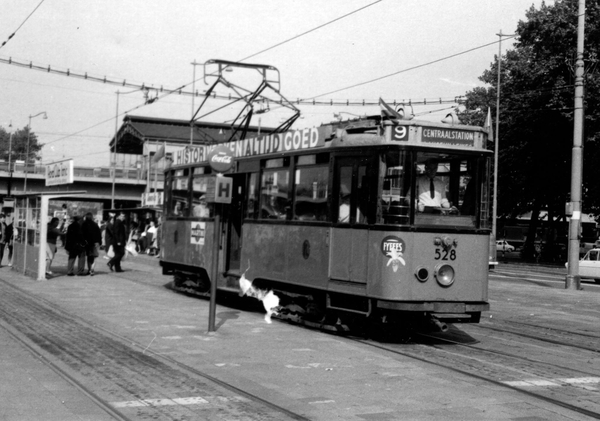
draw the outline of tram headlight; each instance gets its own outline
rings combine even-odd
[[[455,273],[453,268],[450,265],[444,264],[436,267],[434,274],[436,280],[440,285],[444,287],[448,287],[452,285],[455,279]]]

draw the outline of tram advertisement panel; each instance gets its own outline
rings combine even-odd
[[[325,140],[330,134],[332,130],[331,127],[317,127],[272,134],[259,137],[234,141],[222,144],[230,148],[236,158],[266,154],[287,152],[318,148],[324,146]],[[206,162],[209,153],[216,145],[204,146],[190,148],[190,147],[183,148],[175,153],[175,166],[192,164]]]

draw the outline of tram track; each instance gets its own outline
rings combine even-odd
[[[510,327],[503,328],[489,325],[482,323],[471,327],[474,330],[486,330],[511,334],[524,338],[536,340],[551,344],[565,346],[591,352],[600,353],[600,336],[586,333],[569,331],[545,326],[539,326],[526,323],[510,321],[503,321],[502,324],[514,324],[526,329],[538,332],[543,332],[543,335],[539,333],[522,332]]]
[[[97,406],[107,413],[108,415],[116,420],[125,421],[130,421],[130,419],[120,412],[107,402],[99,397],[91,390],[78,381],[57,364],[39,352],[38,348],[33,345],[4,322],[0,322],[0,328],[5,332],[16,342],[39,361],[54,372],[93,402]]]
[[[419,343],[404,343],[399,346],[365,340],[357,341],[399,356],[404,356],[451,370],[496,386],[512,390],[593,419],[600,419],[600,407],[595,403],[598,399],[597,383],[585,384],[586,379],[600,379],[600,367],[593,373],[580,369],[573,365],[556,363],[528,356],[519,343],[519,338],[534,341],[539,349],[552,345],[565,348],[564,354],[568,354],[574,351],[590,353],[592,358],[600,352],[597,345],[600,337],[591,333],[577,332],[515,321],[494,319],[494,326],[485,321],[479,324],[463,326],[465,330],[483,339],[478,345],[469,344],[421,334]],[[488,339],[484,332],[490,332],[513,336],[516,352],[485,348],[481,343]],[[433,339],[437,343],[427,343]],[[536,275],[540,277],[548,275]]]
[[[71,314],[50,302],[31,295],[15,286],[0,280],[0,326],[41,361],[91,399],[115,419],[122,420],[137,420],[148,419],[177,420],[202,418],[206,419],[217,418],[255,420],[307,420],[304,416],[291,411],[168,357],[147,351],[145,346]]]
[[[433,334],[417,333],[410,342],[402,344],[392,344],[363,339],[349,338],[351,340],[398,356],[407,357],[443,368],[500,387],[507,388],[592,418],[600,420],[600,407],[597,403],[599,394],[600,372],[592,373],[578,369],[568,364],[561,364],[527,356],[521,347],[516,352],[482,347],[482,343],[478,339],[465,344],[464,336],[458,340],[452,340],[444,334]],[[572,346],[566,341],[553,341],[558,345],[574,350],[582,351],[582,347]],[[584,349],[591,353],[597,353],[598,349]],[[525,337],[531,339],[542,340],[531,335]],[[507,332],[518,337],[524,337],[517,333]]]

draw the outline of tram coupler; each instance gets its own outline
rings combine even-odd
[[[439,320],[434,316],[430,316],[430,317],[426,319],[428,325],[431,329],[435,331],[444,332],[448,331],[449,328],[447,324]]]

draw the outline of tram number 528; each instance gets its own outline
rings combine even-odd
[[[454,249],[448,250],[444,250],[440,248],[436,248],[435,251],[435,260],[445,260],[443,261],[452,260],[452,261],[456,260],[456,250]]]

